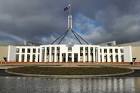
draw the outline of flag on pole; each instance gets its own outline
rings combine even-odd
[[[66,11],[70,9],[71,5],[69,4],[68,6],[64,8],[64,11]]]
[[[70,7],[66,7],[65,6],[64,11],[67,11],[69,8]]]

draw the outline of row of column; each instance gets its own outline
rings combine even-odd
[[[21,49],[23,48],[18,48],[20,49],[20,52],[15,54],[19,56],[19,62],[22,62],[24,58],[24,62],[31,61],[29,62],[33,62],[33,60],[36,62],[63,62],[64,60],[62,59],[65,59],[65,62],[66,62],[70,61],[68,59],[70,53],[71,55],[71,60],[72,62],[76,61],[74,59],[74,57],[75,59],[74,54],[77,58],[78,56],[77,61],[80,62],[105,62],[105,56],[107,56],[107,62],[111,62],[111,57],[110,57],[112,54],[112,61],[115,62],[117,61],[116,59],[116,55],[117,55],[118,62],[122,62],[122,56],[125,56],[123,55],[125,54],[120,52],[120,48],[118,48],[118,53],[115,53],[115,49],[113,47],[112,49],[112,53],[109,52],[110,47],[109,49],[108,47],[108,49],[106,48],[92,47],[93,49],[91,53],[91,47],[87,47],[86,45],[86,47],[82,47],[83,49],[82,53],[79,46],[79,51],[76,53],[72,51],[71,52],[65,51],[67,50],[63,51],[64,50],[60,51],[61,50],[60,47],[49,47],[34,48],[24,48],[25,49],[25,53],[22,53]],[[103,52],[104,49],[107,49],[107,54]],[[30,49],[30,53],[27,53],[27,49]],[[33,52],[33,49],[36,49],[36,52]],[[40,49],[40,52],[37,50]],[[86,50],[85,48],[87,48],[87,52]],[[102,52],[100,51],[101,48]],[[47,48],[48,48],[48,50],[47,52]],[[81,53],[82,55],[82,56],[80,55]],[[57,49],[58,48],[59,48],[59,50]],[[62,55],[63,53],[63,57]],[[48,52],[49,51],[49,54]]]
[[[39,58],[40,54],[38,51],[39,48],[17,48],[19,49],[19,53],[16,53],[16,57],[18,57],[18,59],[16,58],[18,62],[34,62],[32,61],[37,62],[39,62]],[[27,49],[30,49],[30,53],[27,53]],[[37,50],[35,51],[37,52],[33,53],[33,49]],[[25,51],[23,54],[22,49],[25,49]]]
[[[98,56],[103,58],[99,58],[99,62],[105,62],[105,56],[107,56],[107,62],[111,62],[111,57],[110,57],[112,55],[112,58],[113,58],[112,62],[122,62],[122,60],[124,60],[124,57],[123,57],[123,59],[122,58],[121,56],[124,56],[124,53],[122,53],[120,52],[120,48],[117,49],[118,50],[118,53],[115,53],[115,49],[114,48],[112,49],[112,53],[109,53],[109,48],[107,49],[107,53],[105,53],[103,52],[104,49],[101,49],[102,51],[101,53],[99,52],[99,54],[100,56]],[[118,61],[116,60],[117,57]],[[103,60],[101,61],[101,59]],[[100,50],[100,49],[99,49]]]
[[[98,49],[94,47],[92,47],[93,48],[92,56],[91,54],[91,50],[90,49],[91,47],[89,47],[88,48],[87,56],[85,50],[86,47],[83,47],[83,51],[84,52],[80,53],[80,49],[79,47],[79,52],[75,53],[74,52],[62,51],[59,50],[59,52],[57,51],[57,47],[53,47],[54,50],[52,52],[52,47],[43,47],[41,49],[40,58],[40,62],[63,62],[64,57],[65,58],[65,62],[66,62],[70,61],[68,59],[68,57],[70,53],[72,57],[71,60],[73,63],[74,61],[75,56],[74,58],[74,56],[76,53],[78,58],[77,59],[78,62],[98,62],[100,58],[100,56],[98,56],[99,52],[99,49]],[[49,49],[49,53],[47,53],[47,48]],[[79,55],[82,54],[82,56]],[[63,57],[62,55],[63,53]],[[47,55],[48,54],[50,55]],[[58,54],[60,55],[57,55]]]

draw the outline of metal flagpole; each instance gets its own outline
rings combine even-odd
[[[81,40],[84,41],[85,43],[88,44],[88,42],[82,38],[78,33],[76,33],[75,31],[73,31],[73,23],[72,22],[74,21],[72,20],[72,14],[71,14],[71,4],[68,4],[68,6],[66,8],[64,8],[64,11],[67,11],[68,10],[68,17],[67,20],[69,21],[67,22],[67,31],[64,34],[58,37],[56,40],[54,40],[51,44],[54,44],[55,42],[58,41],[58,44],[60,44],[64,38],[65,38],[69,31],[71,31],[72,33],[80,44],[82,44]],[[59,39],[60,41],[58,41]],[[79,39],[79,38],[81,38]],[[80,39],[82,39],[80,40]]]

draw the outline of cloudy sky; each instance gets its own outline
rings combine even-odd
[[[78,33],[89,42],[94,44],[109,41],[115,40],[120,43],[135,41],[140,40],[140,0],[0,0],[0,41],[5,42],[23,42],[24,40],[45,43],[49,43],[54,40],[57,37],[65,32],[67,27],[67,13],[63,11],[64,7],[67,6],[69,1],[72,3],[73,26],[73,30]]]

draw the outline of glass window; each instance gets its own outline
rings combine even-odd
[[[85,47],[85,52],[88,52],[88,47]]]
[[[28,53],[27,58],[27,62],[31,61],[30,60],[30,55]]]
[[[115,49],[115,53],[118,53],[118,49]]]
[[[49,53],[49,47],[47,47],[47,53]]]
[[[118,55],[115,56],[116,62],[118,62]]]
[[[110,49],[109,52],[112,53],[112,49]]]
[[[68,51],[72,51],[72,47],[68,47]]]
[[[60,47],[57,47],[57,52],[60,52]]]
[[[24,54],[23,53],[21,57],[23,58],[21,58],[23,63],[25,58]]]
[[[35,60],[36,56],[34,54],[33,56],[33,62],[35,62]]]
[[[40,53],[40,49],[38,49],[38,53]]]
[[[33,53],[36,53],[36,49],[33,49]]]
[[[122,49],[119,50],[121,51],[119,52],[124,53],[124,50]]]
[[[20,61],[19,60],[19,55],[17,53],[16,58],[16,62]]]
[[[22,49],[22,53],[25,53],[25,49]]]
[[[102,53],[102,49],[100,49],[100,53]]]
[[[17,47],[16,52],[19,53],[19,48],[18,49]]]
[[[104,53],[107,53],[107,49],[104,49]]]
[[[124,55],[121,55],[121,61],[124,62]]]
[[[30,53],[30,49],[27,49],[27,53]]]

